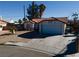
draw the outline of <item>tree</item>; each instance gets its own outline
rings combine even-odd
[[[19,24],[22,24],[22,20],[20,18],[18,21]]]
[[[39,17],[38,14],[38,5],[36,4],[35,3],[33,0],[32,5],[28,5],[30,6],[27,8],[28,17],[27,15],[28,19],[30,19],[30,20],[34,18],[38,18]]]
[[[27,9],[27,15],[28,13],[27,18],[31,20],[31,19],[36,18],[41,18],[43,14],[44,10],[45,12],[46,6],[44,4],[40,4],[40,5],[35,4],[34,0],[30,6],[29,4],[29,7]]]
[[[14,21],[14,23],[19,23],[16,21]]]
[[[78,13],[76,12],[72,14],[72,16],[75,23],[78,18]]]
[[[28,20],[25,18],[23,18],[22,21],[25,22]]]
[[[76,12],[72,14],[73,19],[74,21],[73,25],[73,29],[76,35],[78,34],[78,25],[77,21],[78,17],[78,13]]]
[[[44,4],[40,4],[39,7],[39,13],[40,19],[42,17],[44,10],[45,12],[46,6]]]

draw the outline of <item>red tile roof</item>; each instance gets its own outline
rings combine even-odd
[[[38,19],[40,18],[34,19],[32,19],[33,22],[38,23],[45,21],[59,21],[64,23],[68,23],[67,18],[68,17],[60,17],[56,18],[52,17],[53,18],[44,18]]]
[[[1,20],[0,21],[2,22],[9,23],[7,21]]]

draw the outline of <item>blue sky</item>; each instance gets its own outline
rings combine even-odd
[[[71,2],[67,1],[69,2],[65,1],[39,1],[41,2],[36,2],[38,5],[42,3],[46,5],[46,9],[43,15],[43,18],[52,17],[68,17],[72,15],[72,13],[76,11],[79,12],[79,1],[74,2],[76,1],[69,1]],[[4,2],[0,1],[0,17],[1,15],[4,19],[9,21],[10,19],[17,20],[21,18],[23,18],[24,14],[23,13],[23,5],[26,5],[26,10],[27,8],[30,3],[31,5],[31,1],[23,1],[25,2],[21,1],[16,1],[14,2],[10,1],[12,2],[7,1],[6,3],[6,1]],[[26,12],[26,14],[27,14],[27,13]]]

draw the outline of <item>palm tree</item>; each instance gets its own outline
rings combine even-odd
[[[44,10],[45,12],[46,6],[44,4],[40,4],[39,7],[39,13],[40,19],[42,17]]]
[[[46,6],[43,4],[37,5],[33,0],[32,4],[29,4],[29,7],[27,9],[27,15],[28,13],[27,18],[30,20],[34,18],[41,18],[43,14],[44,10],[45,12]]]
[[[31,20],[31,19],[40,17],[38,15],[38,6],[39,5],[35,4],[34,0],[30,6],[29,4],[29,7],[27,9],[27,15],[28,13],[27,18]]]

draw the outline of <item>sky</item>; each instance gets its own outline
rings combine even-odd
[[[46,11],[45,9],[44,13],[42,17],[44,18],[55,17],[70,17],[73,13],[74,12],[79,12],[79,1],[37,1],[34,3],[38,4],[38,5],[43,3],[46,7]],[[28,7],[30,3],[31,5],[31,1],[0,1],[0,17],[2,17],[6,20],[8,21],[12,20],[16,21],[14,20],[22,19],[24,16],[23,6],[25,5],[27,10]],[[26,10],[26,14],[27,16],[27,12]]]

